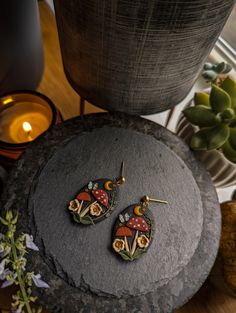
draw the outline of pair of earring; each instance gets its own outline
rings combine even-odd
[[[154,232],[154,224],[152,214],[148,207],[150,202],[167,203],[167,201],[155,199],[153,199],[147,196],[143,196],[140,202],[129,206],[120,214],[115,223],[113,228],[112,243],[113,250],[121,256],[123,260],[130,261],[140,258],[143,254],[147,252],[152,240]],[[122,162],[121,169],[121,176],[113,180],[104,178],[89,182],[85,187],[81,188],[75,198],[70,203],[68,208],[72,215],[75,222],[86,225],[94,224],[101,221],[110,216],[116,205],[117,201],[118,190],[120,186],[125,183],[124,168],[124,162]]]

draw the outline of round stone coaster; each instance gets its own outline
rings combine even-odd
[[[31,145],[10,176],[3,198],[5,208],[11,207],[20,210],[20,230],[31,233],[40,248],[40,253],[30,253],[30,267],[41,274],[50,285],[50,290],[37,290],[41,302],[53,312],[158,312],[167,313],[180,306],[194,294],[205,280],[213,264],[217,252],[220,229],[220,215],[216,194],[207,174],[197,162],[185,144],[169,131],[154,123],[141,118],[120,114],[91,114],[68,121],[58,126]],[[152,243],[146,254],[139,259],[132,262],[125,262],[112,251],[112,230],[117,217],[127,207],[138,202],[145,195],[169,201],[167,204],[150,203],[149,207],[152,213],[155,227]],[[86,226],[74,223],[67,209],[69,201],[74,198],[77,192],[90,181],[105,177],[113,179],[118,176],[122,159],[125,163],[125,171],[126,183],[119,187],[118,200],[114,210],[109,217],[95,225]]]

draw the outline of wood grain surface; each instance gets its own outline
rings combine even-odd
[[[55,18],[45,3],[40,2],[41,23],[43,33],[45,56],[45,70],[42,81],[38,90],[48,95],[61,111],[65,119],[78,115],[80,110],[80,98],[70,86],[66,79],[63,70],[55,22]],[[236,313],[236,300],[218,291],[208,282],[202,287],[202,288],[185,306],[180,309],[175,311],[174,313]],[[2,313],[8,313],[7,308],[9,305],[11,288],[4,291],[0,289],[0,306],[3,308]],[[86,113],[102,111],[102,110],[90,104],[86,104]]]

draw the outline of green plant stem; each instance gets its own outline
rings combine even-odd
[[[31,306],[30,308],[29,302],[25,288],[25,284],[22,278],[22,277],[21,273],[19,269],[16,270],[19,284],[21,293],[28,313],[32,313]],[[12,253],[14,262],[15,261],[17,261],[17,253],[15,245],[14,236],[11,239]]]

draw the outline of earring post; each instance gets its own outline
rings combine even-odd
[[[163,204],[168,204],[168,202],[164,200],[153,199],[151,198],[148,200],[152,202],[165,203]]]
[[[146,196],[143,197],[142,200],[143,201],[147,203],[150,202],[154,202],[168,204],[168,202],[164,200],[155,199],[151,198],[150,197],[146,195]]]
[[[121,166],[121,176],[124,177],[124,161],[122,161]]]

